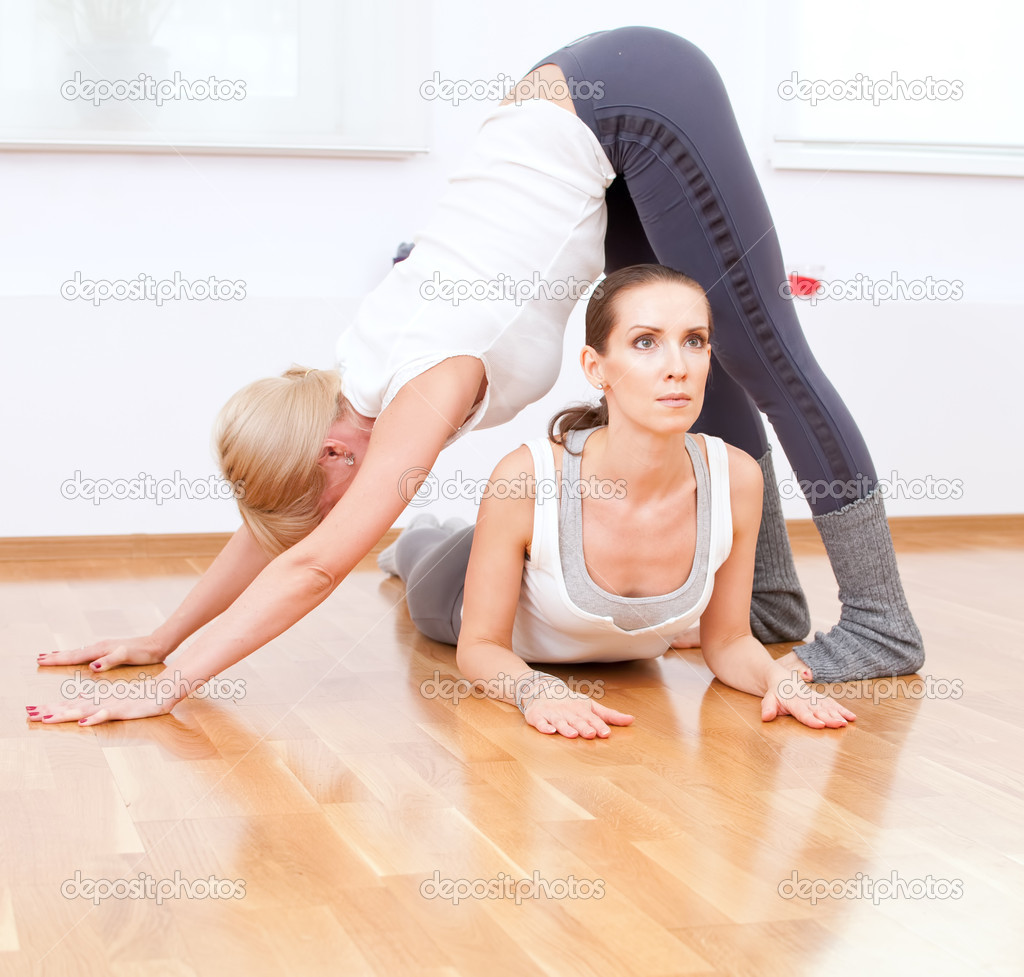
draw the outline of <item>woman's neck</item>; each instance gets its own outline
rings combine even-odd
[[[695,483],[695,473],[685,442],[686,432],[658,433],[625,422],[612,423],[592,433],[585,443],[584,456],[581,460],[581,474],[583,478],[596,478],[614,481],[622,479],[627,487],[627,496],[635,503],[658,500],[679,492],[682,487]]]

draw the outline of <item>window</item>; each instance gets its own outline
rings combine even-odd
[[[0,145],[13,148],[300,153],[339,155],[399,155],[426,150],[429,111],[418,90],[428,72],[429,4],[412,0],[375,0],[370,4],[325,0],[0,0]]]
[[[864,0],[858,4],[815,3],[808,0],[784,0],[772,25],[769,67],[773,130],[772,164],[777,168],[867,170],[1024,176],[1024,86],[1018,66],[1020,37],[1024,34],[1024,8],[1003,0],[976,0],[972,3]]]

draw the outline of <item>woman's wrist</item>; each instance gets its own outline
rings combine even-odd
[[[564,681],[556,676],[537,670],[532,670],[517,678],[515,685],[515,704],[524,715],[535,698],[542,693],[554,691],[560,697],[573,694]]]
[[[157,628],[145,639],[150,643],[155,655],[159,655],[161,662],[165,659],[177,648],[187,635],[177,638],[166,632],[166,623]]]
[[[778,692],[781,684],[787,681],[795,683],[804,684],[796,671],[790,671],[779,665],[776,661],[772,660],[768,667],[766,676],[767,690]]]

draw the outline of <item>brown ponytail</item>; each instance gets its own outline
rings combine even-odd
[[[648,263],[628,266],[611,273],[596,287],[588,302],[585,323],[586,327],[585,342],[602,356],[606,351],[608,339],[616,321],[615,297],[628,289],[659,282],[667,282],[684,285],[697,289],[704,295],[709,327],[713,329],[711,307],[701,285],[685,274],[663,265]],[[564,445],[566,435],[574,430],[581,430],[608,425],[609,417],[606,398],[602,395],[598,404],[579,404],[564,409],[551,418],[548,427],[548,438],[552,443]]]

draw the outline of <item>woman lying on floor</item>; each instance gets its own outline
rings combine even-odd
[[[548,438],[538,438],[506,456],[494,471],[474,528],[416,522],[380,558],[381,567],[406,581],[409,611],[418,628],[433,639],[458,645],[457,667],[495,697],[519,705],[527,722],[542,732],[589,738],[609,736],[609,725],[628,725],[634,718],[570,690],[562,680],[525,664],[631,660],[659,657],[698,622],[704,659],[721,682],[762,698],[762,720],[788,714],[814,728],[844,726],[856,716],[830,697],[806,697],[806,687],[752,636],[749,619],[755,548],[761,519],[762,475],[754,458],[713,436],[687,434],[701,412],[710,363],[711,311],[705,293],[694,280],[662,265],[643,264],[615,271],[595,291],[586,312],[586,342],[580,361],[589,382],[604,391],[599,407],[569,408],[552,419]]]

